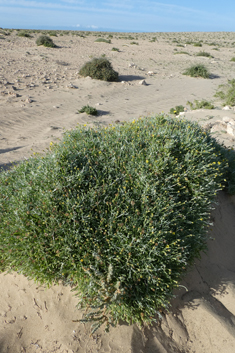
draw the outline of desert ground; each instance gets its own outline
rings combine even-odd
[[[171,108],[181,105],[185,108],[180,117],[194,121],[209,129],[215,138],[229,148],[235,148],[235,128],[228,129],[228,123],[235,120],[234,107],[224,107],[222,101],[214,96],[219,86],[235,78],[235,62],[230,60],[235,56],[235,33],[111,33],[68,31],[58,31],[50,36],[58,48],[48,48],[36,45],[36,40],[44,31],[27,31],[31,37],[19,36],[20,31],[0,29],[0,168],[7,169],[14,163],[19,163],[30,157],[33,152],[43,152],[54,142],[63,137],[64,131],[75,128],[79,124],[106,126],[164,112],[168,114]],[[203,254],[188,271],[173,299],[168,313],[163,313],[162,321],[151,327],[140,328],[135,325],[127,326],[124,322],[106,334],[101,328],[91,337],[89,325],[74,321],[82,318],[82,313],[76,309],[77,299],[69,288],[61,285],[46,288],[17,273],[0,274],[0,353],[74,353],[103,352],[118,353],[235,353],[235,197],[220,191],[211,217],[213,224],[208,235],[208,252]],[[78,70],[91,58],[105,56],[119,74],[119,82],[107,82],[81,77]],[[190,77],[182,73],[193,64],[204,64],[211,74],[209,79]],[[196,100],[212,102],[216,109],[191,109],[188,103]],[[98,116],[93,116],[77,112],[87,103],[98,110]],[[211,56],[196,56],[201,51],[206,52]],[[100,37],[111,42],[96,42]]]

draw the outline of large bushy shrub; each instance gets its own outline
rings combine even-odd
[[[38,46],[42,45],[46,47],[48,47],[55,48],[56,46],[51,38],[45,35],[42,35],[38,37],[36,41],[36,43]]]
[[[111,63],[105,58],[95,58],[90,61],[84,64],[84,66],[80,69],[79,73],[80,75],[85,77],[89,76],[94,79],[97,79],[107,81],[117,81],[118,79],[118,74],[112,67]]]
[[[167,308],[172,295],[187,267],[206,247],[208,220],[212,202],[218,190],[226,187],[229,192],[235,193],[235,169],[234,152],[226,149],[196,124],[160,116],[146,118],[119,126],[112,126],[102,129],[77,126],[75,130],[66,133],[62,141],[57,144],[51,144],[50,151],[42,156],[38,154],[9,171],[0,173],[0,270],[5,271],[17,271],[42,283],[52,284],[61,281],[72,286],[79,298],[81,307],[86,307],[88,312],[83,320],[95,320],[94,331],[101,323],[116,325],[120,319],[134,323],[151,323],[160,309]]]

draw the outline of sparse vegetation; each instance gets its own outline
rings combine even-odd
[[[94,115],[95,117],[98,113],[97,109],[92,107],[88,105],[84,106],[77,112],[81,113],[85,113],[84,112],[89,115]]]
[[[38,37],[36,41],[36,43],[38,46],[42,45],[46,47],[48,47],[55,48],[56,46],[51,38],[45,35],[42,35]]]
[[[196,52],[196,56],[201,56],[206,57],[213,58],[213,57],[210,53],[202,51],[197,53]]]
[[[48,33],[50,36],[54,36],[57,37],[57,32],[56,31],[52,31]]]
[[[180,105],[176,106],[175,108],[171,108],[170,110],[170,114],[180,115],[179,114],[180,112],[184,112],[184,106]]]
[[[131,45],[139,45],[139,43],[134,41],[130,42]]]
[[[72,286],[80,301],[80,307],[87,309],[83,321],[94,321],[93,331],[103,324],[108,328],[122,320],[128,323],[149,324],[162,316],[160,312],[168,307],[173,294],[173,290],[177,288],[186,268],[205,250],[211,205],[218,190],[226,188],[230,193],[235,193],[235,165],[234,152],[223,147],[197,124],[160,115],[102,129],[80,126],[64,134],[63,140],[57,144],[51,143],[50,151],[43,155],[36,154],[10,171],[0,173],[0,271],[16,271],[41,283],[50,284],[60,282]]]
[[[100,38],[99,38],[94,41],[96,42],[102,42],[110,44],[111,42],[110,38],[108,41],[108,39]]]
[[[235,62],[235,57],[232,57],[230,61]]]
[[[197,42],[193,44],[195,47],[202,47],[202,43],[198,42]]]
[[[190,55],[188,52],[184,51],[178,51],[174,53],[174,55],[179,54],[183,54]]]
[[[227,84],[220,85],[217,92],[216,91],[215,97],[218,97],[223,101],[223,105],[235,106],[235,79],[231,79],[233,80],[228,80]]]
[[[20,37],[32,38],[32,36],[28,33],[25,31],[21,31],[16,35]]]
[[[215,109],[214,105],[211,103],[205,100],[200,101],[195,99],[193,103],[189,101],[188,100],[187,105],[189,105],[191,109],[191,110],[202,109]]]
[[[114,47],[113,46],[112,51],[116,51],[119,52],[119,49]]]
[[[200,64],[196,64],[198,65],[193,65],[187,69],[185,71],[183,74],[186,75],[193,77],[197,77],[208,78],[210,77],[210,73],[209,73],[207,68],[204,65]]]
[[[96,79],[108,81],[117,81],[118,79],[118,74],[117,72],[113,70],[111,63],[105,58],[92,58],[94,59],[88,62],[83,66],[79,72],[80,75],[86,77],[86,76],[90,76],[91,78]]]

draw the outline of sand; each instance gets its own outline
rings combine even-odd
[[[235,118],[234,109],[224,110],[222,104],[214,95],[219,86],[234,78],[235,62],[230,61],[235,54],[233,33],[174,33],[134,34],[112,33],[111,44],[94,42],[100,36],[107,39],[108,33],[85,33],[85,37],[75,35],[72,32],[52,38],[59,48],[38,47],[35,42],[40,33],[33,33],[31,38],[19,37],[14,30],[10,35],[0,35],[0,166],[6,169],[14,162],[18,163],[28,158],[34,152],[41,152],[63,135],[64,130],[73,129],[77,124],[98,125],[105,126],[163,112],[168,113],[171,108],[181,104],[188,109],[183,116],[204,126],[216,124],[212,134],[228,147],[235,148],[235,136],[226,132],[226,126],[222,123],[224,117]],[[211,217],[213,224],[209,232],[208,250],[188,271],[173,299],[169,313],[163,313],[163,320],[150,328],[140,328],[123,324],[105,333],[100,329],[91,338],[89,326],[75,321],[82,317],[82,313],[76,309],[77,299],[69,287],[55,286],[48,289],[16,273],[0,275],[1,300],[0,305],[0,353],[26,352],[31,353],[113,352],[134,353],[187,353],[234,353],[235,347],[235,197],[220,191]],[[79,76],[78,71],[85,62],[102,55],[109,59],[120,78],[119,82],[109,83]],[[195,63],[204,63],[212,74],[211,79],[193,78],[183,75],[184,70]],[[214,103],[216,109],[190,111],[187,101],[195,101],[205,99]],[[85,113],[78,114],[78,109],[87,104],[98,109],[98,117],[90,116]],[[200,51],[209,52],[214,58],[195,56]],[[186,42],[198,42],[202,40],[202,48]],[[179,54],[182,50],[189,54]],[[145,79],[146,85],[139,83]],[[119,52],[111,49],[118,48]]]

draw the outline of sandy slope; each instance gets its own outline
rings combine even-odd
[[[198,121],[202,125],[219,120],[226,116],[235,117],[234,110],[224,111],[221,105],[213,96],[219,85],[234,77],[235,64],[229,60],[234,56],[233,33],[189,33],[133,34],[134,39],[127,39],[128,35],[114,34],[110,44],[94,42],[97,37],[97,32],[84,37],[68,35],[52,37],[59,48],[54,49],[35,46],[35,40],[38,34],[33,34],[33,38],[18,37],[14,32],[0,41],[0,166],[7,168],[11,162],[19,162],[29,157],[32,151],[41,151],[47,148],[50,142],[62,137],[64,129],[74,128],[78,123],[109,125],[118,121],[129,120],[155,113],[166,112],[177,105],[186,105],[187,101],[206,99],[215,103],[217,110],[186,111],[185,118]],[[75,309],[77,300],[67,287],[57,286],[47,289],[39,286],[18,274],[0,274],[1,299],[0,304],[0,353],[33,352],[57,353],[92,352],[175,353],[179,352],[212,353],[231,353],[235,351],[235,242],[235,198],[221,192],[218,196],[218,204],[212,214],[214,225],[210,231],[211,238],[208,242],[209,251],[189,270],[176,297],[172,302],[172,308],[169,314],[163,316],[161,324],[148,329],[139,330],[136,326],[121,325],[105,335],[101,330],[93,337],[89,337],[89,327],[72,321],[81,318],[81,313]],[[110,83],[79,77],[78,72],[82,65],[93,57],[102,55],[106,55],[120,75],[120,82]],[[214,75],[212,79],[196,79],[182,75],[183,71],[193,63],[204,63]],[[235,147],[235,138],[221,129],[213,134],[227,146]],[[76,110],[87,104],[96,107],[100,114],[96,117],[78,114]],[[214,58],[197,57],[193,54],[203,50],[209,52]],[[203,47],[196,47],[192,44],[182,47],[189,40],[196,42],[203,39]],[[173,55],[182,50],[190,54]],[[144,78],[147,85],[138,84]],[[113,47],[119,48],[120,52],[112,51]],[[157,41],[149,42],[155,36]],[[138,44],[131,44],[134,40]]]

